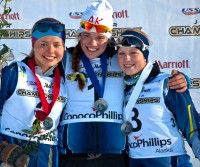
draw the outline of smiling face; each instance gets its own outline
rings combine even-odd
[[[64,55],[64,45],[62,39],[56,36],[48,36],[41,38],[36,41],[33,48],[35,60],[36,65],[40,66],[43,72],[45,72],[53,66],[54,66],[60,62]]]
[[[144,58],[143,54],[139,49],[132,47],[120,47],[118,50],[118,62],[120,67],[125,74],[130,76],[138,74],[139,72],[143,70],[147,63],[146,59]]]
[[[80,34],[80,41],[81,47],[84,53],[89,59],[92,59],[96,58],[102,54],[105,50],[107,46],[108,42],[108,38],[104,35],[100,33],[90,32],[84,32]]]

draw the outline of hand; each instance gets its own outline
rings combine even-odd
[[[172,76],[170,80],[168,81],[168,85],[170,89],[176,89],[176,92],[182,92],[186,91],[187,87],[187,82],[183,74],[176,70],[172,70],[171,74]]]
[[[30,159],[28,155],[24,154],[23,150],[19,145],[13,144],[8,144],[7,142],[4,142],[0,143],[0,161],[2,161],[2,166],[6,166],[11,167],[11,166],[20,167],[27,167]],[[17,156],[17,160],[16,158]]]

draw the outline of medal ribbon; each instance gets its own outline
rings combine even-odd
[[[99,97],[99,98],[103,98],[104,91],[106,78],[107,68],[107,58],[106,54],[102,54],[100,57],[101,66],[102,70],[102,75],[103,81],[101,86],[98,79],[91,64],[89,59],[83,54],[81,56],[81,59],[88,75],[91,81],[94,86],[94,88]]]
[[[61,74],[58,66],[56,67],[54,75],[53,89],[52,94],[53,98],[51,102],[52,103],[48,103],[47,98],[46,100],[45,94],[40,81],[39,80],[35,72],[35,62],[34,58],[30,58],[32,59],[29,59],[28,64],[29,67],[33,73],[34,74],[37,86],[40,100],[41,100],[42,107],[43,111],[39,110],[40,111],[35,111],[36,117],[39,121],[44,121],[47,117],[51,111],[51,110],[57,99],[60,91],[60,86]]]
[[[150,62],[148,62],[148,63],[142,72],[138,80],[136,85],[135,85],[134,89],[131,94],[131,96],[130,96],[127,104],[124,109],[123,115],[124,121],[128,121],[128,120],[130,117],[133,107],[134,107],[137,100],[139,96],[141,91],[142,91],[142,88],[144,83],[148,77],[153,67],[152,63]]]

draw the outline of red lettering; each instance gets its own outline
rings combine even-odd
[[[2,19],[9,20],[7,19],[12,20],[20,20],[18,11],[17,14],[15,11],[14,13],[4,14],[0,14],[0,19]]]
[[[91,16],[88,21],[93,23],[94,18],[92,17],[94,16]]]
[[[95,20],[93,16],[91,16],[88,21],[93,23],[96,24],[100,24],[100,20],[101,21],[104,19],[97,17]]]
[[[161,69],[166,68],[190,68],[189,65],[189,60],[185,60],[179,61],[175,62],[177,61],[171,62],[173,61],[166,62],[162,62],[159,60],[157,61],[156,61],[159,66]]]
[[[123,10],[118,12],[113,12],[113,18],[128,18],[128,11],[127,10]]]

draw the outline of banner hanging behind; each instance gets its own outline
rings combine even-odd
[[[200,55],[200,0],[170,0],[166,1],[156,0],[148,1],[150,0],[110,0],[114,10],[113,16],[114,20],[114,25],[113,36],[116,37],[126,28],[136,27],[141,28],[149,35],[152,41],[152,45],[150,48],[150,58],[153,61],[157,61],[162,71],[170,72],[172,69],[176,69],[187,74],[192,80],[192,86],[190,90],[192,97],[198,112],[200,112],[200,71],[199,73]],[[9,7],[13,10],[8,14],[2,14],[3,10],[3,6],[0,6],[0,18],[6,20],[10,23],[2,28],[9,30],[7,36],[2,36],[0,41],[1,45],[6,44],[12,51],[17,60],[22,59],[30,53],[31,44],[30,35],[33,24],[38,20],[44,17],[53,17],[61,21],[66,24],[66,46],[68,47],[72,46],[77,42],[76,31],[79,27],[80,19],[83,11],[91,0],[61,0],[57,1],[53,0],[44,0],[40,1],[32,0],[21,0],[19,1],[13,0],[9,3]]]

